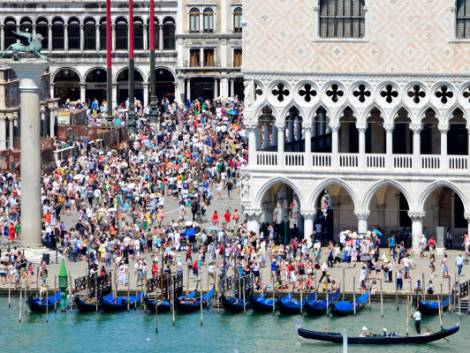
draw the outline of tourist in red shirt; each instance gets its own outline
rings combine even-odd
[[[224,217],[225,223],[228,223],[226,224],[230,223],[231,217],[231,215],[228,209],[227,209],[225,213],[224,212]]]
[[[212,224],[214,225],[218,225],[219,221],[219,215],[217,211],[215,210],[212,217]]]

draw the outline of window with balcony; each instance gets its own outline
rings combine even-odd
[[[200,67],[200,50],[198,49],[190,49],[190,67]]]
[[[208,67],[212,67],[215,66],[214,49],[204,49],[204,66]]]
[[[319,25],[319,33],[321,38],[363,38],[365,35],[365,0],[320,0]]]
[[[470,0],[456,0],[456,39],[470,39]]]
[[[240,7],[238,7],[234,9],[233,16],[233,22],[234,32],[242,32],[242,8]]]
[[[214,13],[212,9],[210,8],[206,8],[203,13],[203,28],[204,32],[213,32],[214,30]]]
[[[189,31],[192,32],[199,32],[200,30],[200,13],[198,9],[197,8],[193,8],[190,10],[189,21]]]
[[[234,49],[233,62],[233,66],[236,67],[241,67],[242,65],[242,49]]]

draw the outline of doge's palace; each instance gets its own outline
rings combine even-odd
[[[296,232],[310,237],[315,230],[328,240],[337,237],[339,232],[348,229],[363,233],[373,228],[409,234],[415,248],[420,234],[433,235],[441,241],[444,234],[450,231],[456,244],[468,229],[470,217],[469,113],[470,105],[470,20],[470,0],[299,0],[294,3],[280,0],[244,0],[245,18],[243,44],[246,112],[245,117],[249,140],[249,163],[244,180],[242,198],[250,229],[256,232],[263,223],[279,224],[286,238]]]

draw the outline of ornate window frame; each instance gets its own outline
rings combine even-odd
[[[320,0],[313,0],[313,42],[347,42],[362,43],[369,42],[369,23],[368,4],[368,0],[364,0],[365,4],[364,9],[364,15],[365,19],[364,28],[364,36],[361,38],[324,38],[320,36]]]
[[[449,14],[449,43],[470,43],[470,38],[458,38],[457,35],[457,0],[453,0],[452,5],[448,8]]]
[[[197,34],[206,34],[215,33],[218,31],[217,24],[217,5],[213,4],[187,4],[186,7],[186,15],[188,19],[189,20],[190,14],[191,9],[195,8],[199,10],[199,31],[197,32],[192,32],[190,31],[191,25],[189,21],[188,21],[188,33]],[[204,15],[203,13],[205,9],[211,9],[213,12],[213,31],[211,32],[204,32]]]

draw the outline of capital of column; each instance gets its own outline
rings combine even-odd
[[[307,210],[305,211],[301,211],[302,216],[307,219],[313,219],[313,217],[314,217],[316,213],[315,211]]]
[[[370,214],[370,212],[368,211],[354,211],[354,212],[356,216],[358,221],[361,220],[367,220]]]
[[[393,132],[394,128],[394,124],[384,124],[383,127],[386,131],[387,132]]]
[[[422,131],[423,127],[421,124],[412,124],[410,127],[411,130],[415,133],[420,133]]]
[[[408,211],[408,215],[411,219],[412,221],[416,221],[423,220],[426,215],[426,213],[425,212],[417,211]]]
[[[260,217],[262,213],[262,210],[260,209],[251,209],[247,208],[246,210],[245,208],[243,212],[246,217],[251,218]]]
[[[449,125],[447,124],[439,124],[438,127],[439,131],[440,129],[441,134],[447,133],[449,129]]]
[[[329,127],[332,133],[333,132],[337,132],[339,131],[340,125],[329,125]]]
[[[23,59],[19,61],[16,61],[9,59],[5,60],[0,60],[0,62],[12,68],[15,72],[19,80],[19,88],[20,92],[34,92],[38,91],[41,86],[42,75],[49,65],[47,61],[43,60],[31,59]]]
[[[285,125],[282,123],[277,123],[276,121],[275,126],[278,130],[285,130]]]

